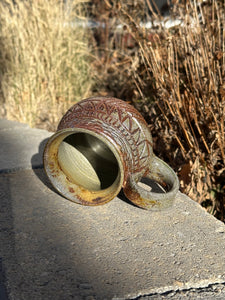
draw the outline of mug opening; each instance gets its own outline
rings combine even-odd
[[[141,188],[147,191],[157,193],[166,193],[168,190],[168,188],[164,186],[164,188],[161,184],[154,180],[147,177],[143,177],[138,181],[137,185]]]
[[[107,189],[115,184],[116,186],[120,180],[119,164],[116,157],[107,144],[97,137],[86,132],[76,132],[66,136],[59,145],[58,152],[58,160],[60,167],[70,181],[90,191],[99,191]]]

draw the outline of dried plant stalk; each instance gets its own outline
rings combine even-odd
[[[19,1],[5,0],[0,2],[0,9],[1,13],[0,20],[0,80],[1,102],[5,110],[5,117],[27,123],[33,126],[43,125],[50,129],[54,129],[60,117],[74,102],[84,97],[90,91],[91,83],[90,69],[88,61],[90,56],[89,55],[87,33],[83,28],[74,25],[75,20],[81,18],[83,13],[80,0],[70,1],[70,6],[64,5],[63,1],[47,1],[43,0],[31,1]]]
[[[142,92],[141,96],[144,103],[144,107],[148,106],[146,117],[155,136],[157,154],[168,160],[179,173],[183,191],[210,210],[221,219],[225,218],[225,116],[225,5],[224,1],[212,1],[207,2],[195,1],[184,1],[174,6],[171,15],[182,20],[182,25],[167,29],[160,27],[149,30],[152,34],[160,37],[160,42],[155,39],[151,40],[141,38],[141,28],[132,15],[132,25],[130,29],[139,46],[142,60],[139,66],[134,72],[133,76],[137,77],[136,72],[146,69],[139,78],[139,85]],[[121,20],[129,27],[128,19],[129,11],[124,17],[124,11],[120,11]],[[153,18],[158,18],[158,24],[162,17],[155,14]],[[142,86],[149,86],[143,91]],[[138,32],[132,31],[134,26]],[[152,106],[152,98],[156,104]],[[152,90],[153,94],[149,95]],[[149,103],[147,99],[151,99]]]

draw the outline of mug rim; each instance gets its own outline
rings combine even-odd
[[[103,133],[99,134],[92,130],[76,127],[72,128],[68,128],[59,130],[54,134],[50,137],[45,147],[43,156],[44,168],[45,172],[50,180],[55,189],[63,196],[68,199],[79,204],[85,205],[89,205],[94,206],[104,204],[110,201],[116,197],[119,193],[124,184],[125,172],[125,166],[123,161],[123,157],[117,144],[108,136]],[[113,154],[117,162],[118,166],[118,174],[116,178],[112,184],[108,187],[104,189],[97,190],[90,190],[75,182],[71,182],[64,172],[59,164],[58,157],[58,150],[60,145],[66,137],[72,134],[76,134],[77,133],[85,133],[95,137],[103,142],[107,147]]]

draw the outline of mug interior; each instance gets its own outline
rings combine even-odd
[[[58,151],[58,161],[60,166],[63,171],[71,181],[89,190],[97,191],[109,188],[116,180],[119,175],[119,166],[116,157],[110,148],[100,139],[88,133],[83,132],[79,132],[68,135],[60,144]]]
[[[74,202],[86,205],[100,205],[108,202],[117,196],[123,186],[124,176],[124,168],[119,147],[115,144],[103,134],[99,134],[87,129],[79,128],[69,128],[57,131],[49,140],[44,151],[44,167],[47,175],[54,187],[66,198]]]

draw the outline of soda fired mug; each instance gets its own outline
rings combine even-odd
[[[45,148],[44,155],[44,166],[46,173],[54,187],[65,197],[74,202],[85,205],[98,205],[106,203],[116,197],[122,188],[128,199],[138,206],[147,209],[159,209],[169,207],[172,203],[179,189],[179,184],[177,176],[174,172],[168,165],[153,154],[152,145],[152,138],[146,123],[144,119],[141,115],[134,107],[119,99],[108,97],[94,97],[80,101],[70,108],[60,121],[57,132],[50,138]],[[139,183],[143,177],[150,178],[169,190],[165,193],[155,193],[144,189]]]

